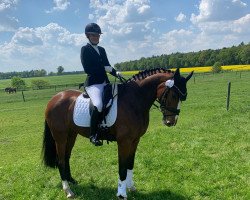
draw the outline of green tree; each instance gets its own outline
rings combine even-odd
[[[62,66],[58,66],[57,69],[57,74],[60,75],[63,73],[64,69]]]
[[[219,62],[215,62],[215,63],[212,68],[212,70],[214,73],[218,73],[222,71],[221,63]]]
[[[31,87],[34,89],[42,89],[47,87],[50,86],[49,82],[45,80],[39,79],[35,80],[32,80],[31,83]]]
[[[245,45],[239,53],[240,62],[243,64],[250,64],[250,45],[247,45],[246,47]]]
[[[11,80],[11,84],[13,88],[14,87],[18,89],[24,89],[26,87],[26,83],[25,82],[22,78],[14,76]]]
[[[179,67],[181,62],[180,63],[180,59],[176,56],[178,55],[171,55],[169,59],[169,66],[172,68],[178,68]]]

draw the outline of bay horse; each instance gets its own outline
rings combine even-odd
[[[16,93],[16,88],[10,88],[8,92],[10,93],[8,94],[12,93]]]
[[[12,88],[8,87],[4,89],[6,93],[10,91],[8,90]]]
[[[5,87],[5,92],[8,92],[9,94],[12,93],[16,93],[16,88],[8,87],[6,89]]]
[[[145,134],[149,124],[149,117],[150,109],[156,100],[159,102],[161,111],[163,115],[163,124],[170,127],[176,125],[178,116],[180,111],[180,102],[186,100],[187,96],[187,90],[186,86],[187,82],[192,76],[192,71],[186,78],[180,75],[179,68],[174,72],[161,68],[159,69],[145,70],[135,75],[124,83],[118,85],[118,90],[117,117],[115,123],[110,128],[110,133],[118,145],[119,175],[117,197],[120,199],[127,199],[127,193],[126,189],[136,190],[133,180],[133,172],[136,149],[141,137]],[[45,165],[54,168],[58,167],[62,182],[62,186],[68,198],[74,198],[75,195],[70,188],[69,183],[77,183],[71,174],[69,159],[70,161],[71,152],[78,134],[88,138],[90,134],[90,128],[86,127],[80,127],[74,124],[73,117],[73,112],[76,99],[83,92],[76,90],[67,90],[56,94],[48,103],[45,113],[45,125],[43,143],[43,160]],[[101,138],[105,140],[107,138]]]

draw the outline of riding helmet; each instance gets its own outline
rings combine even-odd
[[[92,33],[102,34],[101,29],[99,25],[95,23],[90,23],[86,25],[85,30],[85,34]]]

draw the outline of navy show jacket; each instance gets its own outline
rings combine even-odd
[[[98,48],[100,55],[97,52],[89,43],[81,48],[81,62],[85,72],[87,76],[85,83],[85,87],[90,86],[94,84],[100,84],[104,82],[109,83],[109,80],[105,70],[105,66],[110,66],[110,64],[107,57],[106,52],[104,48],[100,46],[98,46]],[[110,73],[111,75],[116,76],[116,69],[115,71],[114,67]]]

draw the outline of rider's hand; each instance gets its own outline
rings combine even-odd
[[[120,73],[122,72],[117,71],[116,74],[119,79],[123,78],[122,74]]]

